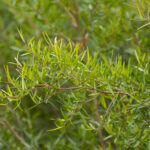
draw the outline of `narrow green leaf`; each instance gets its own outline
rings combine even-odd
[[[61,130],[59,129],[63,128],[63,125],[62,127],[58,127],[53,129],[47,130],[48,131],[52,132],[57,130]]]

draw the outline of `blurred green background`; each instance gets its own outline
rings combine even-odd
[[[63,38],[66,42],[70,40],[73,42],[80,42],[83,47],[88,46],[90,50],[91,54],[98,51],[108,56],[112,55],[112,51],[116,55],[122,55],[124,59],[128,60],[128,56],[134,56],[134,51],[138,48],[144,51],[147,51],[150,45],[148,41],[149,37],[149,28],[148,26],[141,30],[136,30],[148,21],[140,17],[138,11],[137,6],[135,2],[131,0],[81,0],[49,0],[51,1],[43,0],[20,0],[1,0],[0,11],[0,62],[1,66],[11,60],[19,49],[20,45],[20,39],[18,34],[17,29],[20,29],[25,37],[26,41],[27,41],[32,37],[38,38],[41,37],[43,32],[47,33],[52,40],[54,37]],[[144,9],[146,9],[146,3]]]

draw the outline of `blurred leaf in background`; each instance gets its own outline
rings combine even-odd
[[[124,59],[128,60],[128,56],[134,56],[134,51],[138,48],[145,52],[148,51],[149,46],[150,46],[148,41],[149,37],[149,27],[147,26],[141,30],[136,30],[148,21],[143,19],[139,15],[139,10],[137,6],[141,7],[142,2],[138,2],[127,0],[118,0],[117,2],[114,0],[71,0],[50,0],[52,1],[37,0],[39,1],[33,0],[30,1],[26,0],[19,1],[19,0],[10,1],[12,0],[1,0],[1,4],[0,9],[1,13],[0,24],[1,36],[0,34],[1,48],[1,54],[3,53],[5,57],[1,58],[1,63],[7,60],[13,56],[14,45],[20,47],[18,35],[17,28],[21,29],[27,41],[33,36],[37,37],[41,37],[43,32],[47,33],[52,40],[55,37],[62,38],[66,40],[66,41],[79,42],[81,47],[85,47],[88,46],[92,55],[95,52],[99,51],[107,56],[111,56],[112,52],[116,55],[122,55]],[[147,8],[149,4],[145,2],[143,7]]]

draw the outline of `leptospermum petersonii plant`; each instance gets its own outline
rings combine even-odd
[[[52,112],[48,117],[53,120],[53,123],[49,125],[45,131],[42,130],[53,142],[49,146],[55,148],[63,147],[63,149],[68,149],[75,144],[77,149],[84,149],[87,144],[89,146],[85,149],[98,149],[101,147],[103,149],[142,149],[146,149],[149,145],[149,136],[150,132],[149,127],[149,120],[150,116],[149,112],[150,102],[150,76],[149,71],[150,65],[150,61],[146,55],[140,55],[136,51],[137,65],[134,65],[129,61],[126,65],[122,60],[120,56],[117,60],[108,60],[101,53],[97,53],[95,57],[91,57],[88,50],[81,50],[78,44],[74,45],[70,43],[67,45],[60,41],[51,42],[47,35],[45,34],[43,39],[37,42],[32,38],[27,44],[21,34],[22,39],[25,43],[25,48],[15,59],[16,72],[13,76],[10,74],[9,67],[5,67],[8,80],[8,83],[5,89],[1,90],[0,94],[1,100],[1,104],[11,104],[11,107],[18,109],[25,112],[34,109],[42,104],[51,105]],[[23,146],[28,147],[32,146],[27,141],[28,138],[24,135],[26,142]],[[28,101],[30,103],[28,109],[23,105]],[[42,142],[47,146],[49,141],[46,140]],[[69,140],[68,147],[65,143]],[[41,136],[39,140],[43,140]]]

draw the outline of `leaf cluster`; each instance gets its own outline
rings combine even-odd
[[[97,53],[96,57],[91,57],[88,50],[81,51],[79,45],[66,44],[62,41],[51,42],[47,35],[44,35],[45,39],[45,42],[40,42],[43,40],[36,41],[32,39],[26,44],[24,49],[16,59],[16,64],[12,64],[16,66],[16,77],[11,77],[8,67],[6,67],[7,76],[9,84],[7,85],[6,90],[2,90],[0,94],[2,100],[2,104],[8,104],[12,107],[18,108],[22,111],[30,111],[43,104],[52,106],[51,108],[53,113],[50,116],[51,120],[53,117],[53,125],[47,126],[47,131],[57,131],[60,135],[58,143],[63,146],[62,139],[66,142],[71,138],[72,142],[76,143],[77,138],[84,138],[80,134],[70,137],[69,134],[76,134],[73,132],[82,132],[79,130],[82,130],[92,138],[92,136],[96,136],[100,130],[103,140],[103,144],[107,147],[116,148],[114,147],[127,148],[148,148],[149,136],[149,111],[150,103],[149,99],[150,95],[149,91],[150,79],[149,71],[150,66],[150,62],[147,56],[140,56],[136,53],[138,65],[133,65],[129,62],[127,66],[120,57],[116,60],[107,60],[104,55]],[[89,149],[93,148],[93,142],[99,143],[99,137],[89,143]],[[85,137],[81,144],[87,144],[86,141],[88,137]],[[69,136],[67,138],[63,139],[63,135]],[[25,103],[30,100],[29,104]],[[97,113],[101,115],[96,116]],[[46,142],[43,146],[48,144]],[[100,144],[102,146],[101,141]]]

